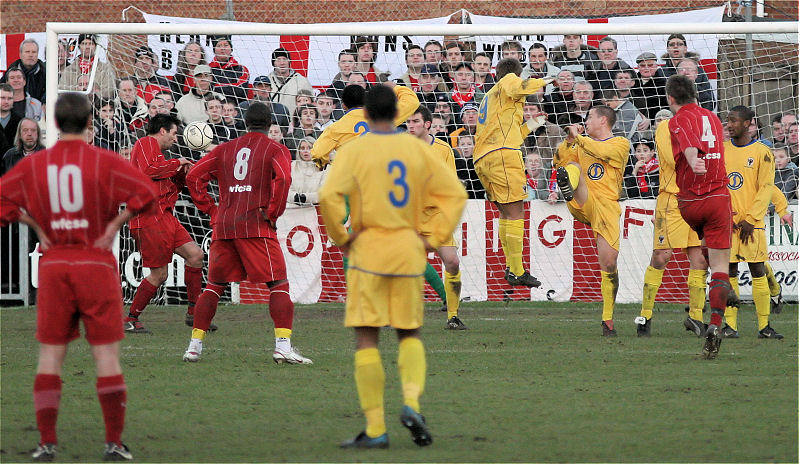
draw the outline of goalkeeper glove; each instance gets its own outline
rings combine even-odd
[[[533,134],[536,130],[544,125],[546,121],[545,115],[540,115],[530,119],[526,123],[527,126]]]

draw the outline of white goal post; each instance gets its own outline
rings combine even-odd
[[[404,72],[406,63],[400,43],[389,53],[389,36],[423,47],[429,38],[472,42],[478,52],[491,43],[493,64],[500,56],[499,43],[518,38],[525,52],[538,41],[555,47],[564,35],[611,36],[627,51],[627,62],[635,68],[634,58],[642,52],[664,52],[667,35],[684,34],[702,44],[700,65],[714,70],[706,82],[720,116],[724,118],[729,108],[742,103],[753,107],[764,124],[773,114],[798,110],[797,76],[798,22],[663,22],[657,19],[602,23],[514,19],[502,24],[411,24],[407,22],[300,24],[267,24],[150,16],[146,23],[46,23],[46,90],[54,103],[59,91],[58,48],[60,38],[73,42],[76,34],[108,35],[107,58],[119,78],[130,72],[135,48],[147,44],[163,62],[162,75],[175,65],[180,45],[204,35],[206,52],[212,35],[231,36],[236,60],[250,69],[249,83],[273,70],[270,59],[276,42],[309,36],[313,49],[305,59],[308,80],[320,92],[337,72],[337,54],[358,36],[382,38],[381,64],[390,63],[392,80]],[[480,197],[471,197],[457,235],[462,266],[462,298],[474,300],[599,300],[597,261],[590,230],[573,221],[564,203],[549,204],[543,196],[526,203],[526,240],[523,260],[530,265],[532,274],[543,280],[542,288],[529,291],[509,290],[502,278],[504,263],[499,245],[495,207]],[[278,235],[286,257],[292,300],[303,303],[342,300],[344,284],[340,252],[328,242],[314,205],[288,209],[278,225]],[[650,220],[655,204],[654,197],[628,195],[621,202],[620,283],[618,302],[640,302],[643,275],[653,247],[653,227]],[[783,226],[775,214],[767,218],[770,257],[783,262],[772,265],[784,286],[784,297],[797,301],[797,201],[788,207],[795,214],[794,229]],[[677,252],[665,275],[658,302],[681,302],[686,298],[686,256]],[[130,236],[124,228],[119,242],[122,283],[126,299],[143,274]],[[205,247],[210,237],[207,219],[183,196],[174,212],[198,244]],[[172,303],[183,295],[183,262],[177,257],[163,295]],[[262,301],[269,293],[244,286],[232,288],[231,297],[234,302]],[[46,106],[47,147],[57,142],[53,104]],[[744,270],[739,284],[745,299],[750,291],[749,276]],[[627,174],[623,189],[637,189],[639,177]],[[542,170],[549,174],[548,155],[541,153]],[[456,148],[459,137],[454,130],[447,139]],[[690,21],[702,21],[692,11],[684,13]],[[538,149],[529,145],[526,138],[526,154]],[[433,266],[439,271],[441,265],[431,256]],[[437,299],[429,288],[425,298]],[[96,64],[88,75],[91,86]],[[630,166],[638,161],[632,150]],[[665,107],[647,104],[649,110]],[[641,119],[631,122],[633,130]],[[648,121],[659,121],[649,114]]]

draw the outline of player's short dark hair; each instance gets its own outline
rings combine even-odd
[[[56,124],[63,134],[81,134],[87,127],[92,116],[92,106],[88,98],[85,94],[74,92],[67,92],[58,96],[55,105],[55,114]]]
[[[607,120],[608,127],[611,128],[615,125],[616,121],[616,114],[613,109],[606,105],[596,105],[591,108],[590,111],[594,111],[597,116],[601,117],[605,117]]]
[[[496,77],[497,81],[498,81],[507,74],[512,73],[518,76],[522,73],[522,66],[520,62],[515,58],[504,58],[497,63],[496,70]]]
[[[245,124],[248,130],[266,130],[269,128],[272,118],[270,107],[259,101],[254,101],[249,106],[245,114]]]
[[[741,119],[745,121],[751,121],[755,116],[755,112],[751,109],[745,106],[741,105],[737,105],[729,110],[729,116],[734,116]]]
[[[634,72],[632,69],[626,68],[625,68],[617,70],[613,75],[615,80],[619,74],[627,74],[632,80],[635,76]]]
[[[360,107],[364,106],[366,90],[361,85],[347,85],[342,92],[341,98],[343,106],[349,109]]]
[[[170,131],[174,125],[176,128],[180,125],[180,121],[174,116],[170,114],[158,114],[149,119],[147,127],[147,135],[153,135],[159,133],[161,129],[165,129],[166,131]]]
[[[397,99],[393,90],[384,85],[375,85],[366,93],[365,102],[365,107],[366,113],[369,119],[376,122],[380,121],[382,122],[389,121],[393,122],[397,114]]]
[[[356,56],[356,52],[354,50],[350,49],[345,49],[341,51],[340,51],[337,58],[337,61],[340,60],[343,55],[349,55],[354,57],[355,60]]]
[[[695,83],[686,76],[677,74],[676,74],[669,77],[666,84],[666,91],[667,95],[673,97],[678,105],[684,105],[695,102],[697,99],[697,91]]]
[[[475,58],[480,57],[484,57],[489,59],[491,63],[492,58],[488,53],[484,52],[479,52],[474,54],[473,62],[474,64]]]
[[[432,122],[433,116],[430,110],[425,104],[421,104],[418,108],[414,113],[415,114],[420,114],[424,122]]]

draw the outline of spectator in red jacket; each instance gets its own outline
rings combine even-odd
[[[247,100],[249,84],[249,72],[246,67],[238,63],[232,55],[233,48],[230,36],[214,36],[211,39],[215,56],[209,65],[211,67],[215,85],[217,91],[229,97],[233,97],[240,103]]]

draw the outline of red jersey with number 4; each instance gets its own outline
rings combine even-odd
[[[725,166],[723,142],[723,127],[718,117],[710,111],[693,104],[686,104],[669,121],[669,127],[676,170],[676,179],[679,190],[678,198],[685,199],[691,199],[705,195],[727,186],[727,174]],[[704,159],[707,172],[701,175],[695,174],[684,156],[684,150],[694,146],[698,151],[698,158]]]
[[[39,224],[54,246],[93,246],[96,239],[103,235],[107,226],[119,213],[120,204],[125,203],[132,212],[137,213],[150,206],[156,200],[156,186],[118,154],[89,145],[81,140],[58,141],[52,148],[26,157],[0,179],[0,227],[18,219],[21,207]]]
[[[158,218],[161,214],[174,208],[180,191],[185,181],[185,177],[178,159],[166,160],[157,141],[154,137],[146,136],[136,142],[131,152],[131,164],[147,176],[156,184],[158,191],[158,201],[154,208],[149,209],[131,220],[129,226],[132,230],[152,225],[158,222]]]
[[[288,192],[291,182],[291,157],[286,147],[273,141],[261,132],[250,132],[238,138],[218,146],[194,165],[187,175],[186,182],[197,209],[212,215],[212,239],[226,239],[275,236],[275,232],[265,219],[274,223],[285,210]],[[207,192],[208,182],[212,179],[217,179],[220,191],[218,206],[214,205],[214,200]]]

